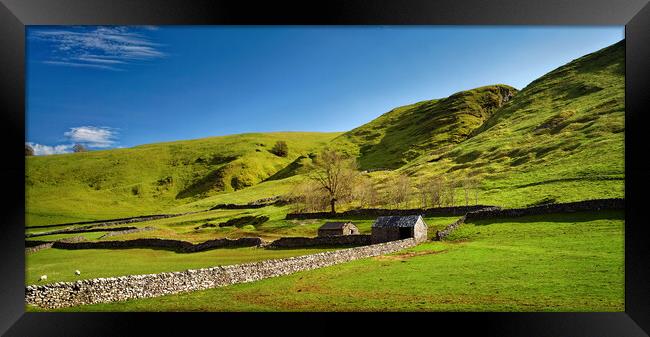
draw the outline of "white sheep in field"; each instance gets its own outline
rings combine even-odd
[[[48,280],[47,279],[47,275],[42,275],[39,280],[42,281]]]
[[[75,274],[78,275],[80,275],[80,271],[79,270],[75,270]]]

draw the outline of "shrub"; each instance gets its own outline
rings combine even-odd
[[[286,157],[288,154],[288,146],[285,141],[277,141],[273,147],[270,151],[272,153],[278,156],[282,157]]]

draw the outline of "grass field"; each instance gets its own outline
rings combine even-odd
[[[277,249],[271,250],[253,247],[227,248],[194,253],[177,253],[165,250],[155,249],[92,249],[80,250],[46,249],[27,255],[26,284],[40,284],[39,279],[41,275],[47,275],[47,283],[104,277],[177,271],[257,261],[316,253],[336,249],[336,247],[300,249]],[[82,273],[78,276],[73,273],[79,269]]]
[[[624,217],[622,212],[600,212],[536,216],[475,222],[463,225],[444,242],[431,242],[397,253],[245,284],[156,298],[67,308],[60,311],[611,311],[620,312],[624,310]]]

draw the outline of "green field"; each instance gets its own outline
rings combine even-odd
[[[624,312],[624,217],[622,212],[601,212],[538,216],[482,221],[463,225],[445,241],[428,243],[397,253],[245,284],[156,298],[67,308],[62,311],[611,311]]]
[[[157,249],[86,249],[80,250],[46,249],[27,255],[26,284],[40,284],[39,279],[41,275],[47,275],[47,283],[51,283],[93,278],[178,271],[224,265],[235,264],[310,254],[331,250],[337,247],[300,249],[267,249],[252,247],[244,248],[226,248],[188,254],[180,253]],[[75,275],[75,270],[80,270],[82,275]]]

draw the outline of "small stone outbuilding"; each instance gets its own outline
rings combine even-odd
[[[420,215],[412,215],[408,216],[379,216],[372,226],[372,243],[379,243],[404,239],[409,238],[414,238],[417,243],[423,242],[427,240],[427,231],[428,227]]]
[[[358,228],[351,222],[327,222],[318,229],[318,237],[328,236],[349,235],[359,234]]]

